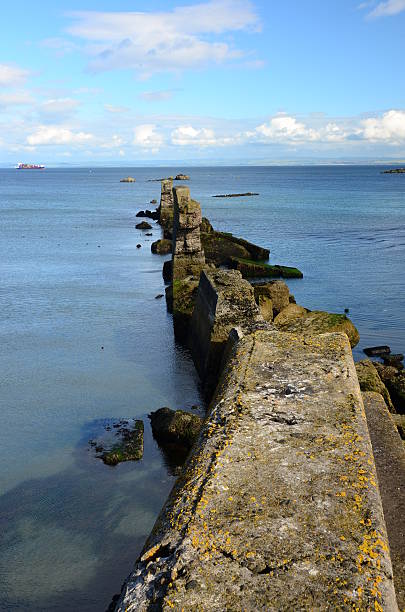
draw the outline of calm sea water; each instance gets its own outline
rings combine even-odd
[[[146,180],[185,171],[191,175],[190,190],[217,229],[230,231],[271,249],[271,262],[300,267],[305,279],[288,282],[299,304],[341,313],[345,307],[362,335],[356,359],[365,345],[387,343],[398,353],[405,350],[405,175],[382,175],[380,167],[353,167],[145,168],[47,169],[43,172],[0,170],[0,343],[0,418],[0,610],[101,612],[130,570],[175,479],[150,434],[147,413],[161,406],[189,408],[194,404],[202,406],[196,374],[187,354],[174,342],[170,317],[166,314],[164,301],[154,297],[164,292],[161,270],[164,258],[150,254],[150,243],[161,235],[157,226],[150,237],[135,229],[135,213],[159,197],[160,184]],[[88,451],[87,441],[100,430],[105,418],[134,417],[145,419],[145,454],[142,461],[108,468]],[[259,191],[260,197],[220,200],[211,198],[216,193]],[[119,179],[130,174],[138,178],[135,184],[119,184]]]

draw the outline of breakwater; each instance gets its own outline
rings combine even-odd
[[[291,308],[281,325],[276,319],[290,307],[286,305],[273,320],[268,300],[255,300],[255,291],[238,270],[217,272],[214,264],[206,261],[196,222],[200,215],[186,188],[174,189],[172,280],[166,295],[179,335],[188,342],[209,397],[214,393],[202,431],[123,591],[116,610],[326,609],[397,610],[387,532],[362,397],[350,349],[358,340],[354,327],[346,317]]]

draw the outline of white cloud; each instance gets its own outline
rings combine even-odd
[[[7,108],[13,108],[16,106],[20,106],[33,104],[34,100],[29,92],[22,90],[6,93],[0,94],[0,108],[6,109]]]
[[[0,64],[0,87],[11,87],[21,85],[27,79],[29,75],[29,71],[13,65],[7,64]]]
[[[259,21],[250,0],[211,0],[205,3],[178,7],[169,12],[74,12],[70,14],[77,22],[68,28],[68,32],[91,43],[87,50],[91,56],[90,69],[96,71],[119,69],[132,69],[142,75],[147,76],[155,72],[184,70],[241,58],[245,54],[222,40],[210,40],[215,36],[230,32],[258,29]]]
[[[319,132],[307,126],[303,123],[296,120],[296,118],[283,113],[281,113],[270,119],[268,123],[262,124],[255,128],[255,132],[258,137],[268,141],[300,142],[305,142],[317,140],[319,139]]]
[[[148,102],[158,102],[167,100],[173,97],[174,90],[161,90],[157,91],[149,91],[143,92],[138,96],[142,99]]]
[[[385,0],[387,1],[381,2],[369,13],[369,17],[374,17],[374,18],[386,16],[392,16],[400,13],[405,10],[405,0]]]
[[[77,109],[80,104],[80,101],[70,98],[56,98],[47,100],[40,105],[38,110],[40,114],[45,116],[50,119],[62,116],[67,116],[72,114]]]
[[[134,135],[133,144],[141,147],[144,149],[149,149],[153,152],[156,152],[160,149],[164,142],[164,138],[162,134],[158,133],[154,124],[143,124],[138,126],[134,130]]]
[[[79,145],[87,143],[93,139],[93,135],[85,132],[74,132],[68,128],[57,126],[49,126],[41,125],[31,134],[26,139],[27,143],[32,146],[43,145]]]
[[[171,141],[174,146],[192,146],[201,147],[224,146],[234,144],[237,142],[237,137],[232,136],[226,137],[220,137],[216,135],[213,129],[207,128],[194,128],[191,124],[178,127],[171,132]]]
[[[362,121],[359,132],[364,139],[373,142],[383,141],[389,144],[399,144],[405,142],[405,111],[397,110],[391,110],[384,113],[382,117],[369,118]]]
[[[104,107],[107,112],[115,114],[119,114],[124,113],[129,111],[130,110],[126,107],[122,106],[116,106],[108,104],[105,104]]]

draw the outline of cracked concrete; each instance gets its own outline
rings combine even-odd
[[[260,610],[397,610],[386,531],[362,399],[347,337],[340,333],[308,337],[268,330],[249,333],[237,343],[224,371],[197,443],[160,516],[132,573],[126,583],[117,607],[119,612],[170,610],[187,611]]]

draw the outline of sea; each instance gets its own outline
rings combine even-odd
[[[163,406],[201,412],[205,409],[197,376],[188,352],[174,341],[171,317],[165,307],[162,272],[164,257],[150,253],[151,242],[161,237],[160,227],[153,222],[152,237],[135,228],[137,211],[154,207],[149,202],[160,197],[160,183],[153,180],[183,172],[190,175],[189,188],[216,229],[233,233],[270,249],[270,263],[299,267],[305,278],[287,281],[299,305],[340,313],[347,309],[362,338],[353,353],[356,360],[363,358],[363,347],[387,343],[395,353],[405,351],[405,175],[383,174],[384,166],[341,166],[49,168],[41,171],[0,168],[0,611],[99,612],[106,609],[133,565],[176,478],[177,468],[164,456],[152,436],[147,414]],[[88,443],[109,423],[121,418],[143,419],[145,427],[144,459],[111,467],[104,465]],[[215,194],[257,192],[259,196],[227,199],[212,198]],[[119,183],[128,174],[136,178],[135,184]]]

